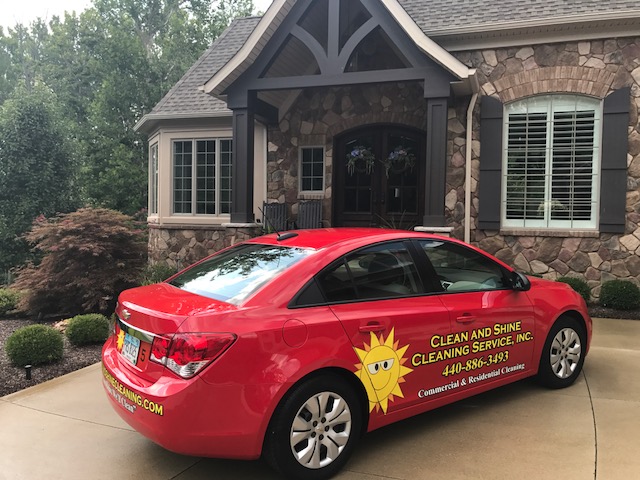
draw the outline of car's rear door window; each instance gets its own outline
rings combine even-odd
[[[203,296],[237,305],[245,300],[267,282],[311,253],[311,251],[299,248],[256,244],[243,244],[216,255],[201,263],[195,265],[172,279],[169,283],[183,290]]]

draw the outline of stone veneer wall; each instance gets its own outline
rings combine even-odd
[[[217,251],[240,242],[254,237],[260,234],[260,228],[242,228],[218,226],[165,226],[149,225],[149,235],[148,252],[150,265],[165,263],[171,268],[183,268]]]
[[[572,236],[571,232],[559,232],[555,235],[541,231],[482,231],[477,228],[478,195],[482,187],[478,184],[481,141],[479,134],[479,108],[475,109],[472,150],[472,240],[482,248],[521,270],[538,274],[551,279],[566,275],[586,279],[591,287],[593,296],[598,298],[601,282],[616,279],[626,279],[640,284],[640,127],[638,120],[640,105],[640,37],[618,39],[550,44],[530,47],[502,48],[471,52],[460,52],[455,54],[462,62],[477,69],[483,95],[495,96],[505,103],[536,94],[553,93],[577,93],[602,98],[618,88],[631,86],[630,110],[626,231],[623,235],[588,233]],[[454,228],[454,236],[459,237],[462,230],[464,199],[464,127],[467,105],[458,105],[450,110],[449,133],[449,149],[446,206],[449,225]]]
[[[323,222],[325,226],[331,226],[332,198],[333,150],[334,137],[347,130],[370,124],[398,124],[426,130],[426,102],[421,84],[415,82],[335,88],[308,89],[302,92],[277,127],[268,129],[267,198],[271,201],[285,202],[291,206],[290,217],[296,219],[299,200],[307,198],[323,198]],[[325,150],[325,192],[299,195],[299,148],[303,146],[323,146]]]
[[[494,96],[505,102],[541,93],[577,93],[603,98],[614,90],[627,86],[632,86],[629,133],[627,212],[627,227],[624,235],[559,232],[554,234],[541,231],[484,231],[477,229],[480,149],[479,125],[479,106],[475,110],[473,124],[471,192],[472,242],[519,269],[552,279],[566,275],[587,279],[594,297],[598,297],[601,282],[616,279],[628,279],[640,284],[640,127],[638,120],[640,105],[640,37],[612,40],[563,43],[454,53],[462,62],[477,69],[483,95]],[[325,190],[312,197],[324,199],[323,212],[325,226],[331,223],[333,137],[347,130],[369,124],[392,123],[425,129],[426,115],[422,87],[417,82],[306,90],[296,100],[278,126],[268,130],[267,199],[291,204],[291,219],[297,216],[297,204],[301,198],[298,185],[299,146],[325,146]],[[222,248],[258,234],[259,229],[240,229],[217,226],[205,227],[161,227],[150,225],[149,252],[151,263],[164,261],[171,266],[184,266]],[[466,116],[467,102],[459,100],[449,108],[445,218],[454,238],[463,238],[465,178]]]

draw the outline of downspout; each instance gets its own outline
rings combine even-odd
[[[464,241],[468,244],[470,241],[471,219],[471,190],[472,168],[471,163],[472,154],[473,112],[477,101],[478,95],[477,91],[472,94],[469,106],[467,110],[465,158],[465,209],[464,232]]]

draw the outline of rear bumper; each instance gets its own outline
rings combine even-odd
[[[186,455],[223,458],[254,459],[260,457],[264,435],[264,419],[250,414],[246,407],[247,387],[240,385],[210,385],[197,377],[187,380],[168,374],[152,384],[145,386],[131,380],[129,371],[120,364],[125,361],[118,355],[112,338],[103,346],[102,363],[102,382],[112,407],[127,424],[146,437],[168,450]]]

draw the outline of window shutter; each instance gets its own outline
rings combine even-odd
[[[613,233],[625,233],[625,220],[627,181],[628,130],[629,120],[630,88],[626,87],[612,93],[604,99],[603,114],[602,157],[600,199],[600,232]]]
[[[481,109],[480,137],[481,145],[480,171],[479,188],[479,197],[478,228],[485,230],[500,230],[500,209],[502,178],[502,155],[503,113],[503,104],[496,98],[486,96],[482,98]]]

